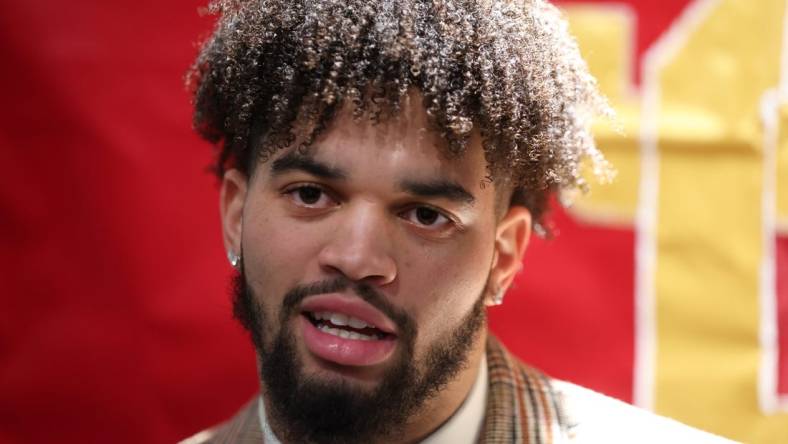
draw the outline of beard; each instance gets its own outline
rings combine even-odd
[[[417,329],[414,321],[407,313],[393,306],[371,286],[353,282],[344,277],[293,288],[285,295],[278,317],[278,327],[273,325],[258,301],[267,295],[254,295],[242,271],[233,277],[233,315],[249,333],[260,363],[260,380],[267,398],[266,409],[268,420],[282,442],[318,443],[374,442],[401,432],[410,419],[466,367],[468,355],[480,332],[486,325],[486,313],[481,295],[456,328],[432,343],[421,360],[413,356]],[[349,289],[397,323],[397,353],[375,389],[364,389],[343,379],[328,381],[304,374],[303,364],[299,358],[290,321],[299,314],[298,305],[307,296],[340,291]]]

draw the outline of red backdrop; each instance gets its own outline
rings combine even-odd
[[[207,172],[212,150],[191,132],[189,98],[182,85],[182,75],[196,53],[196,42],[208,33],[213,19],[198,17],[199,0],[156,2],[51,1],[3,1],[0,17],[0,98],[0,289],[0,443],[172,442],[231,415],[256,390],[255,365],[247,338],[231,319],[227,286],[229,271],[221,244],[215,181]],[[554,242],[534,241],[526,257],[526,268],[505,305],[492,311],[493,329],[522,357],[554,375],[587,385],[625,400],[631,400],[633,341],[633,231],[582,227],[559,212],[555,218],[561,234]],[[641,53],[679,12],[686,0],[630,2],[641,17],[636,46]]]

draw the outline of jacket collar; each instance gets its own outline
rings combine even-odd
[[[497,339],[490,335],[487,344],[487,354],[489,381],[487,409],[484,428],[479,442],[488,443],[529,443],[548,444],[564,442],[568,437],[563,405],[563,399],[553,387],[550,379],[540,372],[523,364],[506,349]]]

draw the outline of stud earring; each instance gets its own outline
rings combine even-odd
[[[240,257],[236,254],[234,252],[228,251],[227,254],[227,258],[230,263],[232,267],[237,269],[240,262]]]
[[[502,304],[505,292],[503,289],[499,289],[494,295],[492,299],[492,305],[497,306]]]

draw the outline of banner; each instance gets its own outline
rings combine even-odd
[[[213,154],[211,147],[192,133],[190,98],[183,86],[183,75],[212,26],[212,18],[198,15],[203,0],[81,2],[5,1],[0,19],[0,84],[3,99],[0,120],[0,443],[170,443],[229,417],[258,390],[250,341],[232,319],[228,287],[230,271],[221,242],[216,181],[207,171]],[[544,371],[729,438],[754,443],[788,443],[788,72],[784,1],[710,0],[562,2],[583,52],[618,115],[614,122],[598,122],[598,144],[619,171],[614,184],[593,187],[568,210],[554,210],[555,239],[532,239],[522,271],[501,307],[490,309],[491,328],[514,353]]]

